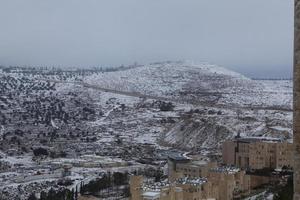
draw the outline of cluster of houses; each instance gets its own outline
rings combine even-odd
[[[253,190],[265,184],[269,184],[275,178],[258,175],[254,171],[264,170],[287,169],[292,168],[292,147],[292,143],[275,139],[267,138],[244,138],[236,137],[235,139],[224,141],[222,151],[223,163],[221,164],[207,160],[191,158],[181,154],[174,154],[169,156],[168,161],[168,180],[157,182],[151,181],[141,176],[136,175],[131,177],[130,182],[130,186],[131,200],[225,200],[238,199],[249,196]]]

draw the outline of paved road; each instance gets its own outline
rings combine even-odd
[[[278,111],[290,112],[294,111],[290,108],[267,107],[263,106],[248,106],[230,105],[225,105],[215,104],[208,102],[192,102],[181,100],[171,98],[148,95],[137,92],[122,91],[113,89],[105,88],[98,85],[91,84],[80,81],[63,81],[55,80],[41,79],[39,80],[46,81],[57,83],[66,83],[80,85],[84,87],[102,91],[102,92],[106,92],[116,94],[134,97],[146,99],[150,99],[163,101],[167,101],[186,104],[191,104],[197,106],[209,107],[216,108],[224,109],[237,110],[259,110]],[[204,92],[203,94],[207,95],[209,94],[208,92]],[[216,94],[216,93],[210,93],[211,94],[217,95]]]

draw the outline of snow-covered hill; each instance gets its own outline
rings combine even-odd
[[[97,134],[99,141],[111,141],[115,134],[127,138],[128,142],[139,142],[171,145],[181,148],[217,148],[224,139],[232,137],[238,133],[243,135],[281,137],[285,139],[291,138],[292,128],[292,82],[287,80],[280,81],[264,80],[252,80],[240,74],[218,66],[203,63],[181,62],[166,62],[156,63],[140,66],[126,67],[120,70],[109,70],[105,72],[93,71],[86,73],[79,71],[54,72],[34,71],[33,76],[29,77],[21,73],[3,73],[3,77],[17,77],[13,78],[2,78],[0,82],[7,91],[14,89],[31,88],[41,91],[44,87],[55,89],[55,92],[45,92],[45,96],[55,96],[56,101],[66,101],[66,110],[70,116],[81,116],[74,112],[73,101],[75,95],[80,101],[76,100],[74,104],[86,105],[102,114],[87,118],[87,113],[80,109],[76,108],[87,120],[87,127],[103,129],[108,130]],[[165,112],[159,109],[159,101],[172,102],[175,107],[173,111]],[[65,122],[60,120],[60,116],[53,116],[55,120],[50,121],[53,128],[63,126]],[[14,80],[24,80],[24,84]],[[23,95],[14,99],[23,99]],[[45,83],[45,78],[51,81]],[[50,80],[56,80],[55,84]]]
[[[112,72],[97,74],[87,77],[85,81],[91,84],[96,84],[102,87],[123,91],[134,92],[161,97],[169,97],[175,100],[179,100],[195,104],[207,103],[223,105],[259,106],[285,108],[291,108],[292,98],[291,81],[260,81],[252,80],[238,73],[217,66],[204,63],[196,64],[192,62],[183,62],[166,62],[150,64],[122,71]]]
[[[168,151],[168,147],[172,147],[176,150],[186,150],[196,154],[210,153],[214,155],[220,153],[220,146],[225,139],[231,138],[237,134],[248,136],[265,137],[279,137],[287,140],[292,138],[292,85],[291,81],[278,81],[252,80],[242,75],[223,68],[205,63],[196,64],[191,62],[165,62],[146,65],[104,70],[97,69],[77,70],[9,67],[0,69],[0,192],[0,199],[26,199],[32,191],[41,191],[55,184],[59,180],[51,179],[53,172],[48,172],[49,165],[57,166],[57,158],[65,157],[80,161],[82,156],[95,154],[110,159],[120,159],[142,166],[138,163],[159,165],[164,154]],[[87,173],[86,167],[76,168],[72,172],[77,177],[91,178],[95,175],[94,171]],[[37,175],[42,172],[48,178],[38,184],[28,181],[24,177]],[[46,158],[45,162],[40,161]]]
[[[123,91],[158,97],[162,97],[183,105],[189,112],[185,113],[181,113],[181,119],[174,124],[166,125],[165,131],[161,134],[161,143],[177,147],[188,148],[214,148],[220,145],[223,140],[239,133],[243,135],[254,136],[264,136],[279,137],[287,139],[291,138],[291,124],[292,116],[290,110],[292,106],[292,82],[288,80],[279,81],[265,80],[252,80],[238,73],[217,66],[204,63],[197,64],[190,62],[162,62],[132,68],[126,70],[96,74],[86,77],[84,81],[94,85],[118,91]]]

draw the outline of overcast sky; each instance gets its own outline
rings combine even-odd
[[[145,63],[167,60],[184,60],[205,61],[233,69],[253,77],[290,77],[292,69],[293,29],[293,0],[0,0],[0,64],[7,65],[88,66],[114,66],[123,64],[127,65],[134,62]]]

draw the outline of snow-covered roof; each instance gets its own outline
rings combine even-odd
[[[240,170],[240,169],[235,167],[229,166],[223,166],[221,167],[213,168],[209,171],[220,173],[233,174],[234,174],[241,171]]]
[[[162,188],[170,185],[168,181],[163,181],[159,182],[153,182],[155,183],[151,182],[150,183],[145,182],[142,187],[143,189],[143,191],[160,191],[161,189]]]
[[[193,178],[185,177],[183,178],[178,179],[177,178],[176,183],[181,184],[197,185],[201,185],[207,182],[207,179],[205,178],[199,178],[201,177]]]

